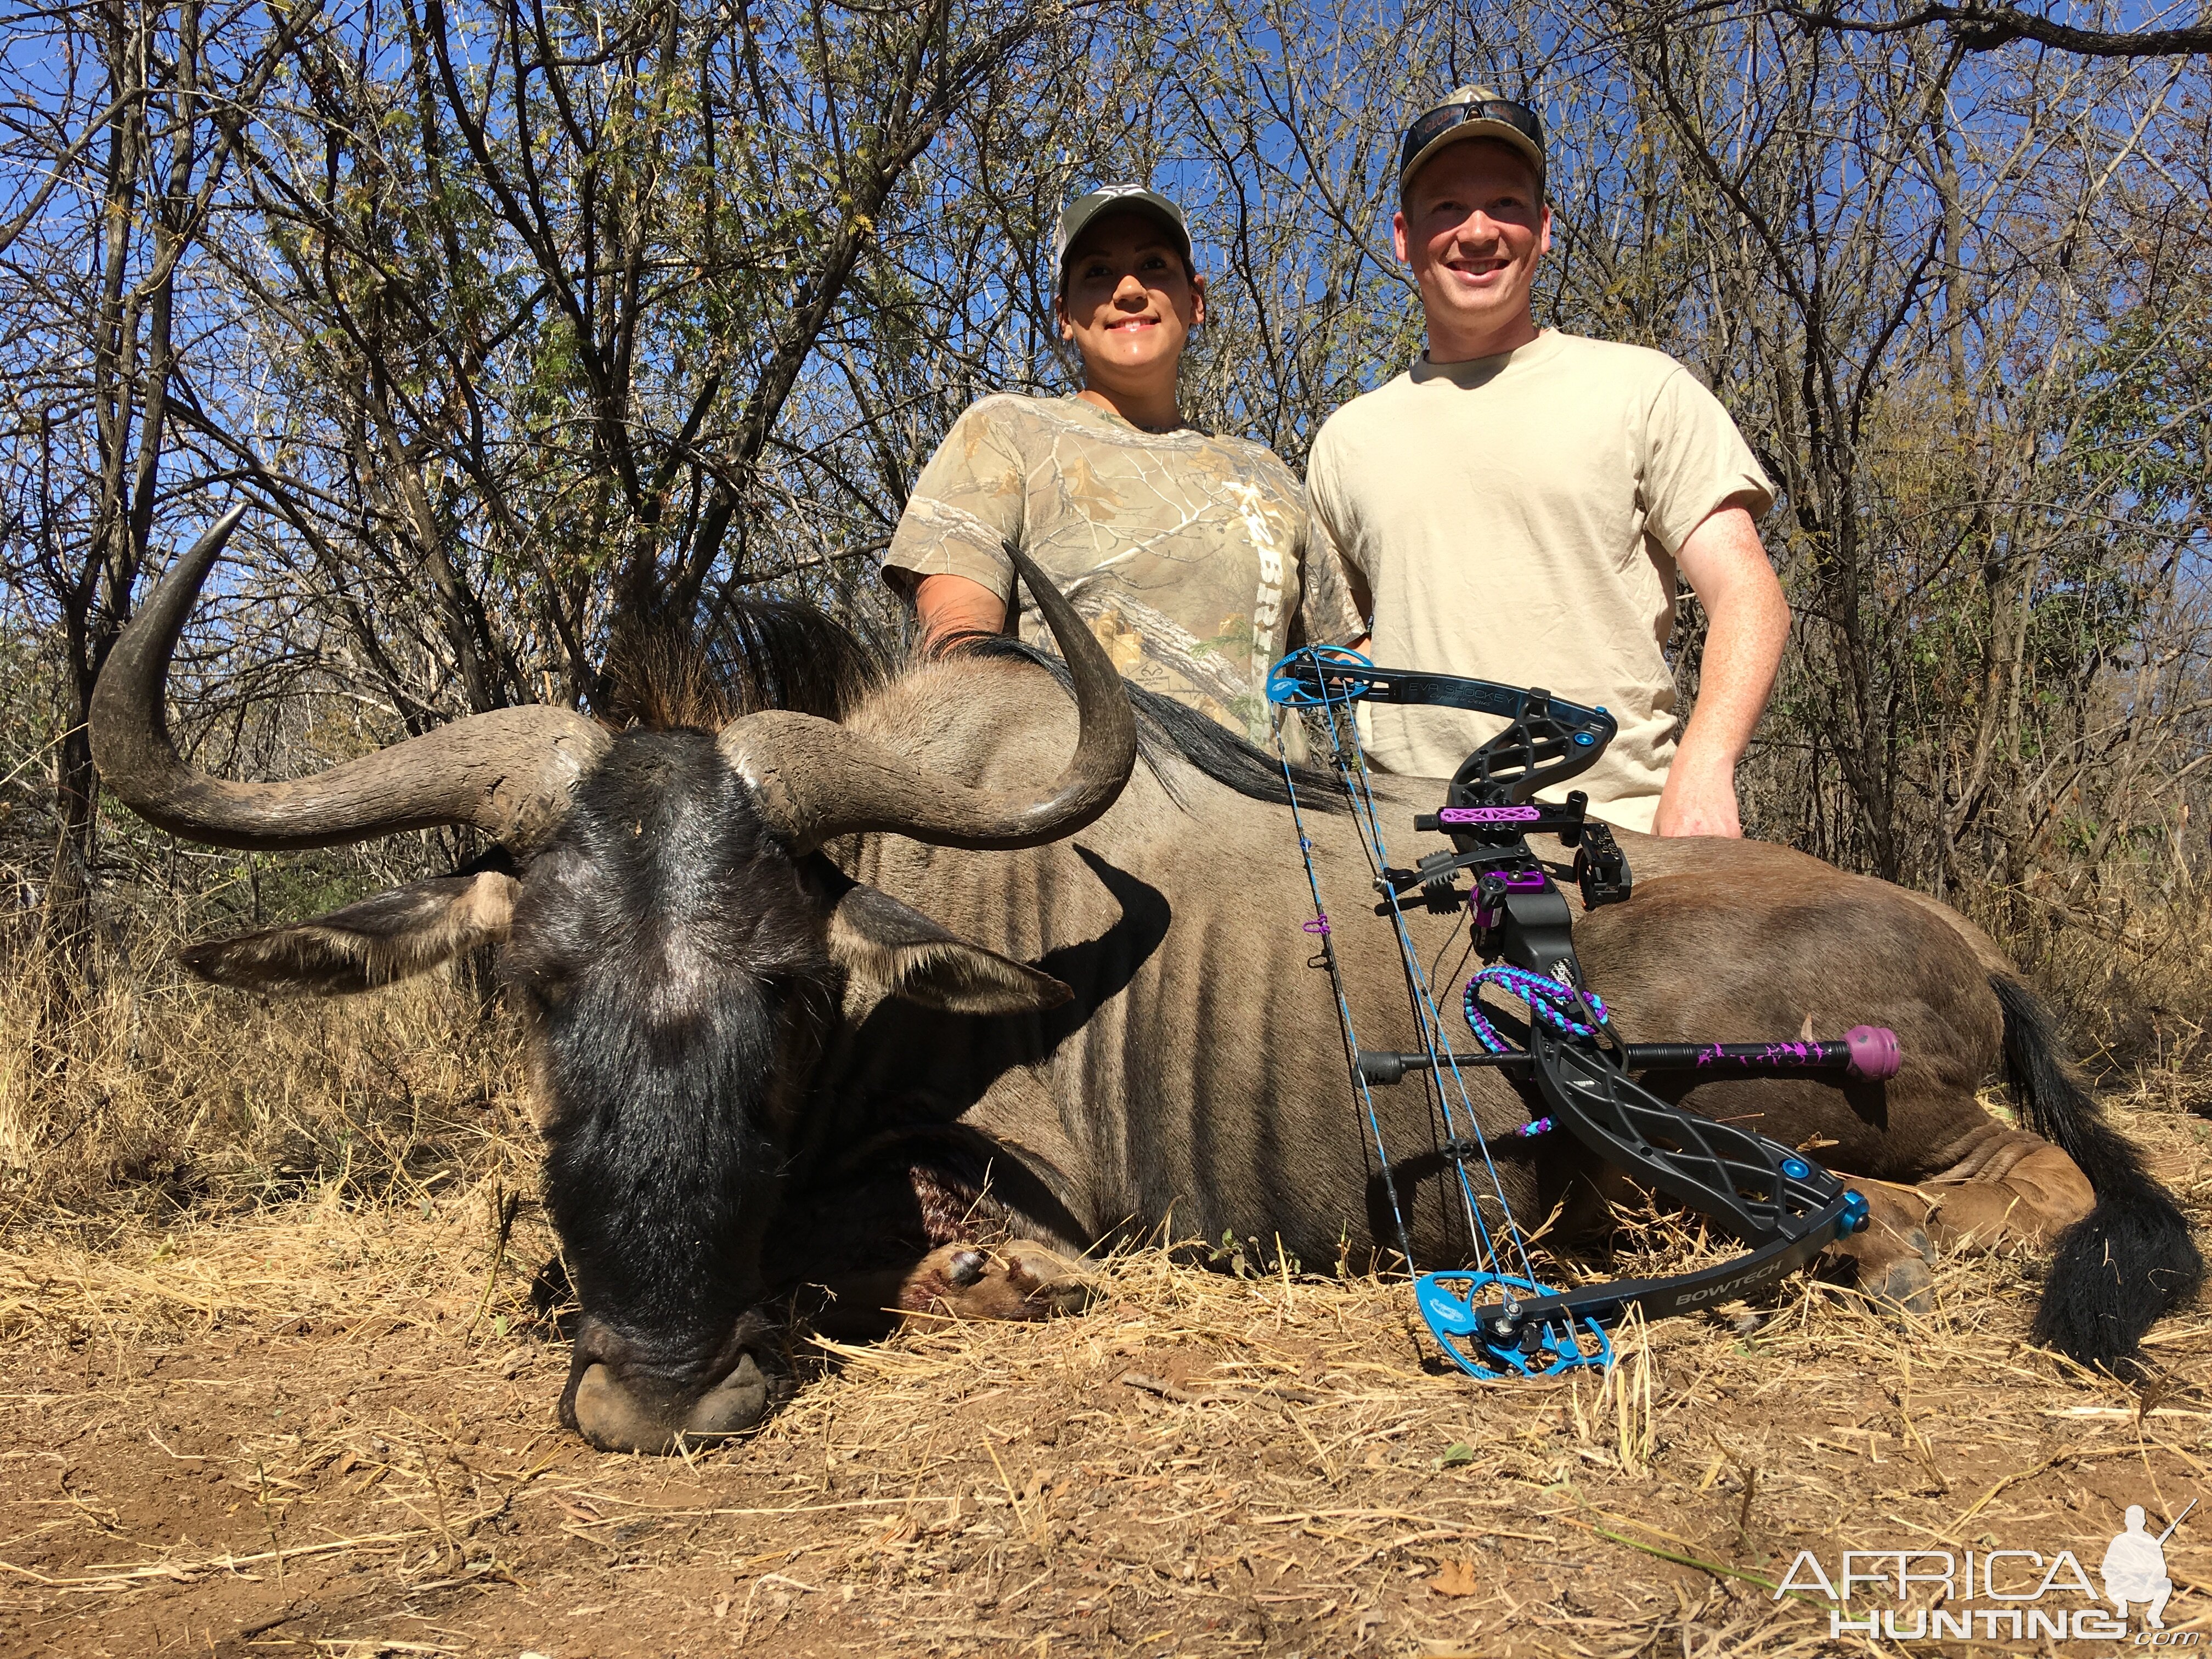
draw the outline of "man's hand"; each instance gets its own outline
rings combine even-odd
[[[1680,750],[1670,769],[1654,817],[1653,833],[1663,836],[1742,836],[1732,763],[1717,769],[1704,765],[1686,766]]]
[[[1696,705],[1671,765],[1653,823],[1657,835],[1741,836],[1733,774],[1765,708],[1789,633],[1788,605],[1747,511],[1731,503],[1717,510],[1690,533],[1676,553],[1677,566],[1706,611],[1709,624]]]

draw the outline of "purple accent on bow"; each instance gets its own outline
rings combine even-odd
[[[1723,1046],[1716,1042],[1699,1053],[1695,1064],[1701,1068],[1708,1066],[1724,1065],[1763,1068],[1820,1065],[1823,1060],[1820,1044],[1808,1042],[1767,1044],[1754,1053],[1730,1054],[1723,1051]]]
[[[1466,825],[1483,825],[1535,821],[1542,817],[1541,810],[1531,805],[1497,807],[1466,808],[1443,808],[1437,815],[1439,826]]]
[[[1504,885],[1508,890],[1516,891],[1541,890],[1547,884],[1547,878],[1540,871],[1526,870],[1510,872],[1503,878]]]

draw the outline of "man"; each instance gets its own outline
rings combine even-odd
[[[1127,677],[1256,740],[1267,733],[1263,678],[1273,659],[1303,638],[1304,506],[1295,475],[1263,444],[1201,430],[1185,420],[1178,398],[1178,366],[1208,303],[1182,210],[1167,197],[1133,184],[1090,191],[1062,211],[1054,250],[1057,323],[1082,363],[1082,390],[1060,398],[992,394],[963,412],[921,476],[882,564],[885,581],[913,597],[925,641],[1002,630],[1014,581],[1005,547],[1019,545],[1047,571],[1089,621]],[[1042,638],[1028,599],[1018,623],[1025,638]]]
[[[1416,279],[1427,325],[1427,349],[1407,374],[1340,409],[1319,433],[1308,467],[1310,538],[1318,562],[1332,542],[1361,613],[1373,616],[1368,649],[1378,664],[1538,686],[1614,714],[1620,732],[1602,760],[1571,786],[1589,791],[1594,813],[1617,825],[1667,835],[1741,836],[1733,772],[1765,706],[1788,630],[1789,611],[1753,522],[1772,504],[1770,483],[1724,410],[1693,377],[1662,353],[1538,329],[1529,292],[1551,235],[1541,125],[1532,108],[1467,87],[1416,119],[1402,143],[1394,245]],[[1496,724],[1458,711],[1379,705],[1363,708],[1370,756],[1389,770],[1448,776]],[[1665,657],[1679,571],[1710,618],[1696,708],[1677,745],[1674,678]]]
[[[2125,1530],[2112,1540],[2100,1569],[2108,1597],[2124,1622],[2130,1602],[2145,1604],[2145,1626],[2150,1630],[2163,1630],[2162,1613],[2173,1588],[2166,1571],[2161,1539],[2148,1535],[2145,1524],[2145,1512],[2140,1505],[2130,1505],[2125,1511]]]

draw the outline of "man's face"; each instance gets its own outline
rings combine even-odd
[[[1193,328],[1203,321],[1205,280],[1192,276],[1170,231],[1152,215],[1134,211],[1104,214],[1087,227],[1069,252],[1066,284],[1058,304],[1063,338],[1076,343],[1088,365],[1124,374],[1176,362]]]
[[[1549,247],[1550,218],[1534,170],[1522,155],[1500,142],[1478,140],[1453,144],[1432,158],[1415,176],[1403,207],[1393,222],[1397,255],[1412,267],[1423,299],[1434,346],[1479,341],[1509,330],[1529,314],[1529,298],[1538,258]]]

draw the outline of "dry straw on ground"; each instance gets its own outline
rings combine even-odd
[[[478,1156],[419,1175],[387,1158],[374,1198],[349,1177],[223,1213],[16,1224],[0,1258],[0,1625],[11,1653],[764,1654],[1774,1655],[1830,1650],[1825,1598],[1773,1594],[1796,1552],[1850,1548],[2072,1550],[2094,1570],[2128,1502],[2166,1518],[2212,1484],[2212,1320],[2199,1310],[2159,1329],[2148,1384],[2094,1376],[2024,1345],[2032,1264],[1954,1258],[1937,1273],[1938,1315],[1901,1328],[1852,1298],[1800,1281],[1759,1321],[1682,1321],[1625,1333],[1609,1377],[1483,1389],[1439,1366],[1398,1285],[1198,1272],[1145,1251],[1109,1265],[1107,1297],[1090,1315],[1036,1327],[944,1326],[872,1347],[808,1346],[799,1401],[750,1442],[676,1461],[598,1457],[550,1425],[566,1353],[530,1300],[551,1241],[528,1201],[527,1141],[507,1096],[478,1106]],[[2212,1125],[2168,1110],[2130,1119],[2199,1217],[2212,1200]],[[2212,1629],[2212,1522],[2170,1540],[2177,1630]],[[1684,1258],[1695,1243],[1669,1224],[1642,1225],[1616,1270]]]
[[[1198,1271],[1142,1251],[1106,1266],[1107,1295],[1091,1314],[1038,1327],[942,1326],[872,1347],[802,1346],[806,1388],[752,1440],[678,1461],[599,1457],[551,1424],[567,1352],[532,1293],[554,1246],[535,1204],[535,1150],[511,1042],[446,988],[420,987],[333,1006],[112,988],[88,1009],[58,1077],[12,1018],[0,1026],[0,1654],[659,1655],[1574,1655],[1698,1658],[1904,1649],[1886,1638],[1830,1644],[1826,1598],[1774,1595],[1800,1549],[1835,1568],[1841,1549],[2071,1550],[2094,1571],[2126,1504],[2142,1503],[2160,1526],[2212,1484],[2212,1321],[2201,1307],[2158,1328],[2148,1382],[2096,1377],[2025,1345],[2036,1263],[1958,1257],[1940,1265],[1937,1315],[1903,1327],[1846,1294],[1801,1279],[1758,1317],[1680,1321],[1624,1334],[1610,1377],[1483,1388],[1441,1366],[1400,1284]],[[2201,1079],[2156,1071],[2113,1106],[2201,1224],[2212,1212],[2212,1124],[2199,1115]],[[2212,1522],[2201,1505],[2168,1542],[2176,1630],[2212,1631]],[[1631,1217],[1615,1260],[1564,1270],[1635,1273],[1688,1261],[1705,1247],[1679,1223]],[[0,1012],[21,1012],[21,979],[0,990]],[[64,1114],[30,1112],[33,1084]]]

